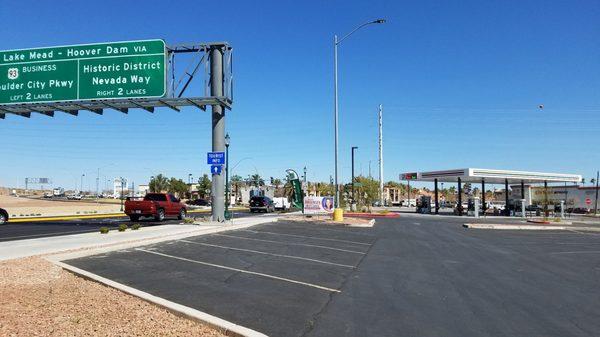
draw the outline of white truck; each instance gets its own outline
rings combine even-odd
[[[272,199],[275,206],[275,209],[280,210],[285,210],[291,207],[291,203],[289,202],[287,198],[283,197],[276,197]]]
[[[63,188],[59,187],[53,189],[53,196],[56,197],[61,197],[65,195],[65,192]]]

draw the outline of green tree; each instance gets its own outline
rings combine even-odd
[[[318,195],[323,196],[333,196],[334,194],[334,186],[328,183],[316,183],[316,191]]]
[[[207,174],[204,174],[203,176],[199,178],[198,183],[198,192],[200,197],[204,199],[211,195],[210,194],[211,189],[212,185],[212,181],[211,180]]]
[[[169,181],[168,188],[168,192],[172,194],[176,195],[180,198],[182,198],[189,194],[189,188],[188,186],[183,180],[175,178],[171,178]]]
[[[283,196],[287,198],[288,200],[292,200],[294,195],[294,189],[292,183],[289,181],[287,181],[283,186]]]
[[[365,206],[370,209],[371,206],[374,201],[379,200],[379,182],[372,178],[361,176],[357,176],[359,177],[355,177],[355,182],[360,184],[362,186],[355,187],[356,191],[357,202],[359,206]],[[350,189],[351,188],[351,184],[349,184]]]
[[[258,187],[266,185],[265,184],[264,179],[259,176],[261,175],[257,174],[254,174],[249,176],[248,181],[249,185],[252,186]]]
[[[169,182],[168,178],[161,174],[158,174],[158,175],[154,177],[150,180],[149,187],[150,192],[158,193],[163,192],[168,190],[169,186]]]
[[[278,178],[274,178],[273,180],[272,178],[272,184],[274,187],[275,188],[274,195],[278,197],[282,195],[282,193],[280,193],[280,188],[283,184],[282,180]]]

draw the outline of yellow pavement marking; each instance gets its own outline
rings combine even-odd
[[[100,219],[105,218],[124,217],[128,217],[123,213],[112,213],[108,214],[83,214],[79,215],[57,216],[38,217],[26,218],[13,218],[9,220],[9,223],[38,222],[51,221],[59,221],[81,219]],[[186,213],[209,213],[212,211],[209,209],[203,209],[199,210],[190,210]],[[234,211],[245,210],[245,208],[233,208],[230,210]]]

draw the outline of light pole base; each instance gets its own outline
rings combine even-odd
[[[335,208],[333,214],[333,221],[339,222],[343,221],[344,217],[343,216],[343,209],[339,208]]]

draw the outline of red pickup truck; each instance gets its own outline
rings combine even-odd
[[[175,216],[182,221],[186,216],[187,210],[186,205],[173,195],[172,194],[158,193],[149,193],[143,198],[128,198],[125,202],[125,213],[130,217],[131,221],[136,221],[140,219],[140,217],[154,217],[155,220],[160,221],[164,220],[167,216]]]

